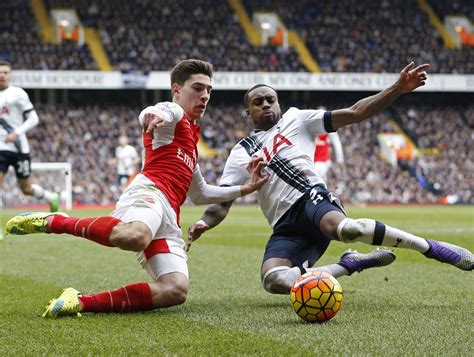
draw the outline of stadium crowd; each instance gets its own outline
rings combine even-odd
[[[469,1],[455,0],[428,0],[428,2],[439,18],[443,19],[447,16],[464,16],[468,18],[472,22],[474,19],[474,3]]]
[[[89,49],[87,45],[79,46],[73,43],[67,42],[60,44],[48,44],[42,41],[39,29],[27,0],[1,0],[0,5],[0,59],[12,62],[15,69],[62,70],[97,70],[97,66],[92,57]]]
[[[422,149],[434,149],[434,154],[425,156],[420,159],[416,158],[407,163],[413,167],[419,166],[420,174],[422,180],[430,183],[435,190],[439,190],[455,196],[461,202],[472,202],[473,186],[474,158],[472,147],[474,121],[474,104],[467,107],[452,107],[447,109],[441,106],[435,106],[426,104],[398,106],[397,111],[400,115],[402,126],[413,139],[418,147]]]
[[[212,62],[218,71],[306,71],[294,49],[286,50],[269,46],[254,47],[248,42],[237,17],[227,1],[197,0],[190,3],[184,0],[95,1],[67,0],[44,0],[48,9],[59,7],[75,7],[83,24],[97,29],[114,68],[120,70],[168,70],[182,58],[197,57]],[[295,1],[283,0],[244,0],[248,13],[265,10],[277,12],[288,28],[296,30],[306,42],[323,71],[342,72],[396,72],[410,60],[431,62],[430,73],[474,73],[474,47],[457,50],[444,48],[442,41],[414,0],[398,0],[377,2],[344,0],[321,3],[308,0]],[[405,169],[395,168],[380,159],[376,134],[393,130],[382,115],[360,126],[345,128],[340,131],[346,159],[346,168],[333,167],[329,174],[328,187],[340,195],[344,202],[437,202],[440,195],[450,195],[465,203],[474,203],[472,192],[473,155],[471,149],[474,106],[408,105],[395,104],[394,108],[405,131],[419,147],[436,153],[401,163]],[[140,129],[136,120],[138,108],[129,106],[99,105],[76,106],[54,105],[41,106],[35,103],[40,115],[40,125],[29,133],[35,162],[70,161],[73,165],[74,200],[79,203],[111,204],[119,195],[112,161],[119,134],[126,134],[136,148],[140,149]],[[14,69],[71,70],[93,70],[97,68],[88,48],[67,42],[60,45],[43,43],[28,0],[5,0],[0,3],[0,58],[14,62]],[[216,158],[201,158],[201,165],[206,179],[212,183],[218,182],[227,154],[232,147],[251,130],[242,105],[223,101],[215,106],[212,101],[207,113],[201,122],[203,138],[210,147],[219,150]],[[466,1],[429,0],[439,17],[446,13],[463,14],[472,19],[474,9]],[[13,186],[3,193],[7,204],[14,204],[20,192]],[[44,176],[46,186],[55,187],[55,178]],[[299,107],[315,107],[315,103],[299,103]],[[341,103],[334,102],[333,108],[341,107]]]
[[[190,2],[185,0],[166,0],[158,1],[144,0],[131,2],[124,0],[112,2],[102,0],[91,3],[78,0],[69,1],[61,0],[47,0],[48,7],[74,7],[87,25],[98,29],[111,62],[114,67],[121,70],[138,70],[147,72],[153,70],[169,70],[180,60],[186,58],[199,58],[210,61],[215,67],[222,71],[306,71],[294,49],[276,49],[272,46],[253,47],[246,39],[245,34],[227,1],[198,0]],[[182,23],[188,24],[184,30]],[[192,15],[192,21],[188,20]]]
[[[83,24],[97,29],[110,60],[116,70],[136,70],[141,71],[168,70],[182,58],[196,57],[212,62],[218,71],[307,71],[292,47],[287,50],[269,45],[254,47],[249,43],[236,15],[227,1],[198,0],[191,2],[184,0],[165,0],[157,2],[150,0],[131,1],[121,0],[112,2],[104,0],[89,2],[78,0],[46,0],[47,9],[63,7],[76,9]],[[323,72],[397,72],[409,61],[432,63],[431,73],[474,73],[474,48],[450,49],[444,48],[442,39],[430,24],[426,15],[418,6],[415,0],[397,0],[380,2],[344,0],[320,3],[309,0],[294,1],[288,0],[245,0],[250,17],[254,11],[276,11],[288,28],[296,30],[304,40]],[[39,30],[27,0],[5,0],[0,4],[1,40],[0,58],[14,62],[15,68],[42,69],[97,69],[87,46],[77,47],[74,43],[66,42],[61,45],[43,44],[38,36]],[[467,2],[433,1],[441,11],[451,11],[473,14]],[[186,30],[181,29],[183,22],[187,24]]]
[[[377,140],[377,133],[394,132],[385,115],[379,115],[365,123],[344,128],[338,131],[343,145],[346,165],[344,170],[334,164],[329,173],[328,187],[339,195],[343,202],[352,203],[437,203],[440,199],[440,195],[458,197],[458,203],[474,203],[472,192],[472,174],[474,167],[472,144],[472,133],[462,116],[464,112],[455,106],[437,105],[395,105],[395,110],[403,121],[402,126],[420,148],[435,148],[438,154],[419,158],[407,163],[408,167],[421,168],[422,173],[412,174],[407,170],[392,166],[379,158],[380,150]],[[112,204],[120,194],[114,166],[112,162],[119,134],[127,134],[131,144],[141,151],[141,130],[136,119],[138,109],[126,106],[86,106],[78,107],[59,105],[38,106],[41,123],[29,133],[33,162],[68,161],[72,163],[74,202],[85,204]],[[232,104],[211,105],[201,122],[202,137],[210,147],[218,150],[220,154],[213,158],[200,157],[200,165],[206,180],[211,183],[218,183],[229,150],[252,129],[245,117],[243,105]],[[6,190],[4,199],[7,205],[15,205],[15,197],[25,197],[12,185]],[[57,183],[57,177],[52,176],[44,183],[45,187],[54,187]],[[256,198],[249,196],[242,202],[250,202]],[[300,108],[315,106],[301,103]],[[331,104],[333,108],[342,107],[336,103]],[[474,111],[472,104],[469,108],[471,115]],[[56,140],[43,140],[52,137]],[[47,176],[40,176],[43,181]]]
[[[296,30],[303,37],[323,72],[396,72],[412,59],[417,63],[428,63],[432,64],[430,73],[474,73],[474,62],[469,59],[474,57],[474,47],[465,47],[461,49],[445,49],[442,39],[429,22],[428,17],[419,7],[416,0],[389,0],[379,1],[361,0],[357,1],[349,0],[322,2],[316,2],[309,0],[294,1],[288,0],[267,0],[257,1],[245,0],[247,7],[250,11],[276,11],[288,28]],[[467,2],[458,2],[458,12],[470,11]]]

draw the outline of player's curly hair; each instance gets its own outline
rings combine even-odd
[[[172,69],[171,74],[171,85],[176,83],[182,86],[186,80],[190,78],[194,74],[203,74],[209,76],[212,80],[213,71],[213,67],[211,63],[196,59],[188,59],[180,62]]]

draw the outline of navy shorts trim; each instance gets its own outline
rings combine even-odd
[[[31,173],[31,158],[29,153],[18,153],[10,151],[0,151],[0,172],[7,173],[9,166],[13,166],[15,170],[16,177],[20,179],[25,179],[29,177]]]
[[[327,213],[331,211],[337,211],[342,213],[347,216],[342,205],[338,199],[322,185],[317,185],[306,191],[280,219],[274,227],[273,233],[267,243],[263,259],[264,262],[271,258],[283,258],[288,259],[292,262],[294,266],[305,267],[310,267],[314,265],[325,252],[331,240],[320,231],[319,226],[322,217]]]

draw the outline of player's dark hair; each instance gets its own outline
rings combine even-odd
[[[244,96],[244,103],[246,108],[248,108],[249,102],[249,93],[255,89],[261,87],[266,87],[270,88],[276,92],[276,90],[272,87],[268,85],[264,84],[256,84],[247,91]]]
[[[176,83],[182,86],[186,80],[187,80],[194,74],[203,74],[209,76],[212,80],[213,71],[213,67],[211,63],[196,59],[188,59],[180,62],[172,69],[171,74],[171,85]]]
[[[0,60],[0,66],[6,66],[10,67],[10,69],[12,68],[12,64],[10,62],[2,60]]]

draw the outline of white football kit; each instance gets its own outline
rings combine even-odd
[[[222,186],[243,184],[250,178],[246,168],[252,156],[263,157],[268,163],[266,169],[270,175],[269,180],[258,192],[261,209],[272,228],[288,209],[310,188],[317,184],[325,185],[324,181],[315,169],[313,161],[316,135],[333,131],[330,122],[331,112],[320,110],[302,110],[292,107],[284,114],[277,124],[267,130],[257,130],[241,141],[233,148],[227,161],[220,182]]]
[[[30,149],[25,133],[38,124],[39,120],[37,115],[27,93],[22,88],[14,86],[10,86],[0,91],[0,151],[8,151],[16,153],[29,153]],[[18,136],[17,141],[12,143],[5,143],[6,136],[14,131]]]
[[[115,155],[117,159],[117,174],[122,175],[131,176],[135,172],[135,168],[132,164],[137,157],[138,159],[138,154],[136,149],[130,145],[126,145],[122,146],[118,146],[116,149]]]

